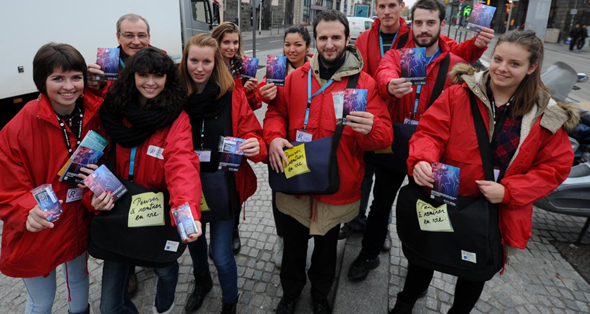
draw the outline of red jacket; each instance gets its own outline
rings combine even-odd
[[[340,188],[335,194],[316,196],[317,201],[332,204],[349,204],[360,199],[360,185],[364,174],[363,159],[364,151],[380,150],[391,144],[393,134],[389,116],[382,100],[378,93],[376,84],[370,76],[362,71],[362,61],[359,55],[354,56],[352,51],[347,50],[348,57],[341,69],[347,66],[350,60],[358,60],[358,65],[344,74],[336,73],[334,77],[338,76],[331,85],[320,94],[313,98],[311,104],[307,131],[313,134],[313,139],[319,139],[333,135],[336,127],[336,122],[333,103],[332,92],[344,90],[348,81],[348,77],[360,71],[357,89],[368,89],[367,112],[374,114],[374,122],[372,131],[367,136],[354,131],[349,126],[345,127],[337,149],[339,173],[341,179]],[[284,88],[278,90],[278,94],[273,106],[268,106],[264,123],[264,139],[269,144],[275,138],[285,138],[291,141],[295,140],[296,130],[303,127],[304,119],[307,106],[307,97],[308,74],[312,64],[318,64],[314,58],[287,76]],[[312,74],[312,94],[321,88],[315,74]],[[352,49],[356,52],[356,48],[350,47],[346,49]]]
[[[170,191],[170,206],[175,207],[188,202],[191,208],[194,220],[199,220],[201,215],[199,209],[202,191],[199,173],[200,167],[199,160],[193,149],[191,124],[187,114],[183,111],[175,121],[169,126],[158,130],[144,142],[137,146],[133,181],[145,187]],[[125,148],[117,144],[116,155],[116,175],[128,179],[131,152],[131,148]],[[148,155],[148,149],[151,145],[163,149],[162,156]]]
[[[364,60],[363,70],[376,79],[374,75],[378,68],[381,60],[380,49],[380,41],[379,36],[380,20],[376,19],[372,25],[371,29],[360,34],[354,45],[359,49]],[[450,50],[455,54],[466,60],[470,63],[476,62],[483,54],[487,48],[481,48],[475,47],[475,37],[460,44],[458,44],[453,40],[441,34],[440,38],[448,45]],[[397,37],[393,43],[394,48],[398,46],[399,39],[402,35],[410,32],[410,29],[403,18],[400,18],[400,26]],[[406,45],[413,39],[411,33],[409,33]]]
[[[402,123],[414,110],[417,86],[413,86],[414,91],[406,95],[399,99],[388,93],[387,87],[389,82],[395,78],[400,78],[401,74],[400,59],[400,54],[399,50],[389,50],[385,55],[375,75],[376,80],[378,84],[380,94],[386,101],[392,121],[395,123]],[[449,52],[449,45],[444,41],[439,41],[439,45],[441,52],[439,56],[427,65],[427,85],[422,86],[420,95],[419,104],[416,113],[416,120],[419,120],[421,115],[425,112],[427,106],[437,77],[440,64]],[[457,63],[465,61],[451,52],[449,70]],[[415,44],[412,38],[408,38],[407,48],[414,48]],[[451,79],[447,78],[443,91],[452,84]]]
[[[40,94],[39,98],[28,103],[0,132],[0,168],[3,178],[0,182],[0,217],[3,221],[2,242],[2,250],[0,256],[0,271],[7,276],[25,278],[47,275],[62,263],[73,260],[87,249],[87,234],[91,216],[81,201],[66,203],[67,190],[76,186],[60,182],[57,174],[61,167],[68,161],[69,157],[64,140],[64,135],[46,95]],[[64,201],[62,206],[64,210],[59,220],[55,222],[54,228],[34,233],[26,230],[26,221],[29,211],[37,204],[29,190],[44,184],[51,184],[59,199]],[[86,91],[84,98],[83,138],[90,129],[104,135],[97,112],[103,100]],[[72,148],[76,149],[76,136],[68,129],[69,137]]]
[[[268,153],[266,145],[262,138],[262,128],[257,118],[250,107],[243,91],[239,89],[235,89],[232,93],[232,126],[233,136],[244,139],[253,138],[257,138],[260,146],[260,152],[257,156],[248,157],[251,161],[256,163],[266,161]],[[257,188],[257,177],[245,157],[243,159],[239,170],[235,175],[237,191],[239,195],[240,203],[244,203],[248,198],[254,194]]]
[[[242,90],[247,98],[247,101],[252,111],[259,109],[262,107],[262,103],[260,98],[259,93],[256,93],[257,88],[249,92],[246,91],[242,82],[242,81],[241,77],[239,77],[234,79],[235,85],[235,90]]]
[[[505,187],[505,195],[500,207],[500,229],[504,243],[514,247],[524,249],[532,233],[532,203],[537,200],[546,196],[567,178],[573,161],[573,152],[565,130],[562,125],[571,123],[572,109],[559,107],[546,92],[540,92],[540,100],[532,112],[523,116],[521,131],[521,142],[503,178],[500,183]],[[487,75],[478,72],[475,76],[462,75],[468,83],[453,86],[446,90],[423,116],[415,134],[410,141],[410,153],[407,162],[409,174],[413,175],[414,166],[421,161],[431,162],[438,161],[461,168],[459,191],[460,196],[483,197],[474,180],[484,180],[484,173],[470,107],[468,87],[474,91],[483,119],[491,135],[493,131],[490,126],[491,106],[485,95]]]

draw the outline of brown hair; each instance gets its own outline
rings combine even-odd
[[[40,48],[37,52],[33,60],[33,79],[36,86],[40,93],[46,94],[46,79],[56,70],[60,70],[65,72],[74,71],[80,71],[83,73],[84,81],[84,86],[86,86],[87,78],[87,66],[83,57],[78,50],[69,44],[57,43],[48,43]]]
[[[223,38],[225,34],[232,33],[237,33],[239,40],[239,48],[236,54],[238,58],[242,59],[245,54],[242,48],[242,38],[241,33],[239,27],[235,24],[231,22],[223,22],[213,29],[211,35],[217,42],[220,45]]]
[[[514,117],[524,115],[532,110],[539,98],[538,94],[540,89],[547,91],[541,79],[540,75],[544,54],[544,47],[542,41],[537,37],[535,32],[531,30],[522,31],[514,30],[503,34],[499,39],[494,49],[504,42],[518,44],[529,51],[529,67],[537,63],[537,67],[533,73],[526,75],[519,85],[514,96],[511,107],[511,115]]]
[[[183,53],[181,62],[179,66],[180,77],[188,92],[189,96],[197,90],[194,82],[188,72],[187,64],[188,60],[188,53],[191,46],[206,47],[210,47],[214,49],[215,59],[215,63],[213,72],[210,78],[212,80],[220,87],[220,93],[217,97],[217,100],[228,91],[232,89],[234,85],[234,80],[226,65],[225,60],[218,46],[218,42],[214,38],[207,34],[197,34],[190,39],[185,46]]]

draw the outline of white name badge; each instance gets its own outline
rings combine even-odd
[[[311,142],[313,138],[313,135],[302,130],[297,130],[296,137],[296,141],[299,142]]]
[[[413,125],[418,125],[419,122],[416,120],[405,118],[404,120],[404,124]]]
[[[195,150],[195,152],[199,158],[200,162],[210,162],[211,160],[211,150],[209,149],[205,150]]]
[[[151,144],[148,148],[147,155],[150,156],[160,159],[164,160],[163,154],[163,150],[165,149],[152,145]]]
[[[81,200],[83,198],[84,190],[85,189],[79,188],[69,188],[67,192],[66,203],[68,203]]]

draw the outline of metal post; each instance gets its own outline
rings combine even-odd
[[[511,0],[508,1],[509,5],[509,13],[506,28],[505,33],[507,33],[510,27],[511,17],[513,1]]]
[[[261,23],[263,14],[261,13],[263,13],[262,8],[262,1],[259,1],[259,10],[260,14],[259,19],[259,36],[261,33]]]
[[[253,33],[253,48],[252,57],[256,58],[256,31],[255,24],[257,15],[256,8],[254,1],[251,1],[252,5],[253,15],[252,27]]]
[[[243,1],[239,0],[238,2],[238,6],[237,10],[238,14],[238,24],[237,24],[240,29],[241,27],[241,7],[242,3],[241,2]],[[224,8],[225,10],[225,7]]]

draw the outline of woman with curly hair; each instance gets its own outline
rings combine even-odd
[[[186,93],[179,82],[177,69],[172,60],[161,50],[154,48],[144,48],[129,60],[120,77],[108,94],[100,111],[102,123],[111,141],[111,145],[116,145],[116,169],[115,174],[145,187],[169,191],[171,207],[175,207],[185,203],[189,204],[199,233],[190,235],[188,242],[195,241],[201,235],[200,212],[199,208],[201,191],[199,176],[199,161],[193,150],[191,127],[189,117],[183,110]],[[133,272],[134,266],[112,261],[105,260],[103,265],[101,313],[138,313],[137,309],[126,293],[129,275]],[[169,266],[153,269],[158,277],[156,296],[153,313],[170,313],[173,309],[179,266],[176,261]],[[111,210],[114,205],[111,194],[106,192],[99,196],[93,195],[92,205],[96,211]]]

